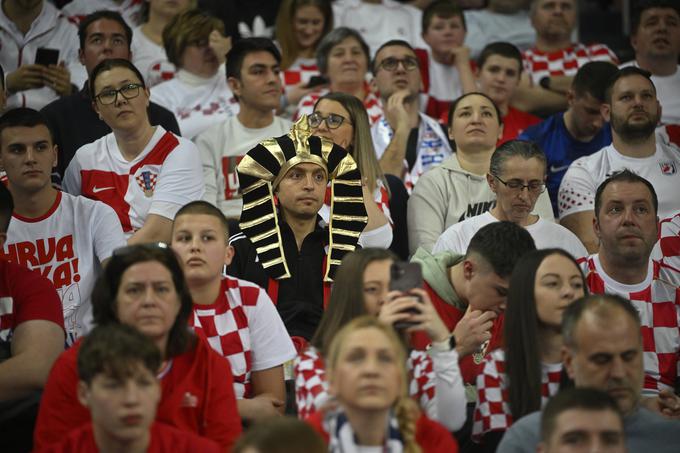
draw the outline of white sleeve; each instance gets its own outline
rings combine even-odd
[[[215,140],[211,140],[214,136],[212,128],[209,129],[198,135],[195,139],[196,145],[200,153],[203,171],[203,178],[205,186],[205,192],[203,196],[203,200],[219,207],[221,201],[224,201],[223,191],[220,191],[218,182],[220,169],[219,154],[216,150],[219,150],[219,146],[216,146]]]
[[[175,212],[181,207],[192,201],[200,200],[204,192],[204,185],[201,164],[198,150],[192,141],[180,138],[180,144],[168,156],[162,166],[153,198],[149,214],[155,214],[172,219],[174,218],[174,213],[167,212],[169,207],[176,206]]]
[[[596,183],[586,168],[582,159],[578,159],[570,165],[561,182],[558,194],[558,198],[559,218],[561,219],[569,215],[581,212],[590,211],[594,209],[594,198],[597,187]]]
[[[437,240],[432,249],[432,254],[447,251],[465,255],[467,248],[467,244],[463,244],[462,235],[458,228],[455,228],[456,224],[445,230]]]
[[[547,189],[542,193],[540,194],[534,207],[533,213],[539,216],[540,218],[554,222],[555,218],[549,194]]]
[[[393,234],[391,223],[389,222],[371,231],[364,231],[359,235],[358,244],[363,248],[378,248],[387,249],[392,244]]]
[[[462,427],[466,420],[467,412],[466,413],[467,401],[461,373],[458,362],[458,354],[455,349],[444,352],[431,349],[428,353],[432,359],[435,379],[435,395],[434,402],[436,406],[436,420],[443,424],[450,431],[457,431]]]
[[[113,209],[109,205],[95,200],[92,212],[92,220],[94,247],[95,253],[98,258],[100,263],[110,257],[115,249],[126,245],[126,239],[121,226],[119,218]]]
[[[281,365],[287,361],[295,358],[297,354],[291,339],[273,303],[265,291],[260,288],[256,305],[252,306],[244,305],[247,311],[253,359],[252,366],[252,371],[264,370]]]
[[[70,162],[65,172],[63,181],[62,182],[62,186],[65,192],[77,196],[81,195],[81,182],[81,166],[78,158],[78,154],[77,152]]]

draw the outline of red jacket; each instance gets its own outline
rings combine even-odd
[[[424,453],[458,453],[458,444],[444,426],[430,419],[422,412],[416,424],[416,441]],[[324,430],[323,423],[324,414],[321,412],[316,412],[306,419],[306,422],[312,426],[323,438],[327,444],[329,441],[329,434]]]
[[[173,359],[161,374],[162,397],[157,411],[156,420],[188,432],[192,432],[217,442],[223,449],[230,450],[242,430],[233,387],[233,380],[229,362],[218,354],[203,340],[198,340],[194,348]],[[77,355],[81,342],[77,341],[57,359],[49,375],[42,397],[34,435],[34,447],[38,450],[63,439],[63,435],[91,421],[89,411],[79,403],[77,396],[78,373],[77,368]]]

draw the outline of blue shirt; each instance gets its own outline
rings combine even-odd
[[[590,142],[581,142],[572,137],[565,125],[562,112],[553,115],[543,121],[524,130],[517,139],[536,142],[542,149],[547,157],[547,186],[554,213],[558,216],[557,200],[560,183],[570,164],[578,158],[592,154],[611,144],[612,140],[610,125],[606,123]]]

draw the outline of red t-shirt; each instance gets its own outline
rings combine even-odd
[[[146,453],[161,453],[165,452],[182,453],[216,453],[220,452],[219,446],[213,441],[199,436],[193,433],[184,431],[155,421],[151,427],[151,440]],[[96,444],[91,422],[79,428],[70,432],[62,442],[50,445],[42,449],[34,451],[40,453],[98,453],[99,449]]]
[[[507,115],[503,117],[503,133],[496,146],[498,146],[507,141],[517,138],[524,130],[530,126],[541,122],[541,118],[509,106]]]
[[[204,340],[198,340],[194,349],[173,358],[159,375],[162,392],[161,400],[157,411],[156,420],[188,432],[192,432],[215,441],[224,449],[230,450],[241,431],[241,422],[237,409],[233,386],[233,379],[228,361],[215,352]],[[90,421],[89,411],[78,402],[77,395],[78,374],[77,369],[77,356],[81,341],[77,342],[57,359],[51,371],[43,393],[34,435],[34,445],[36,449],[43,448],[62,439],[64,434]]]
[[[437,422],[430,419],[422,412],[416,423],[416,429],[415,438],[416,442],[421,448],[424,453],[458,453],[458,444],[445,427]],[[323,423],[324,412],[317,412],[308,417],[305,421],[322,436],[326,443],[330,441],[329,434],[324,430]]]

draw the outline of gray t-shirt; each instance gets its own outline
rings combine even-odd
[[[644,408],[639,408],[636,412],[624,418],[624,427],[626,438],[626,447],[629,452],[654,451],[654,453],[677,453],[680,449],[680,421],[667,419]],[[537,411],[524,417],[516,422],[507,430],[498,447],[497,453],[535,453],[537,445],[540,441],[540,426],[541,412]]]

